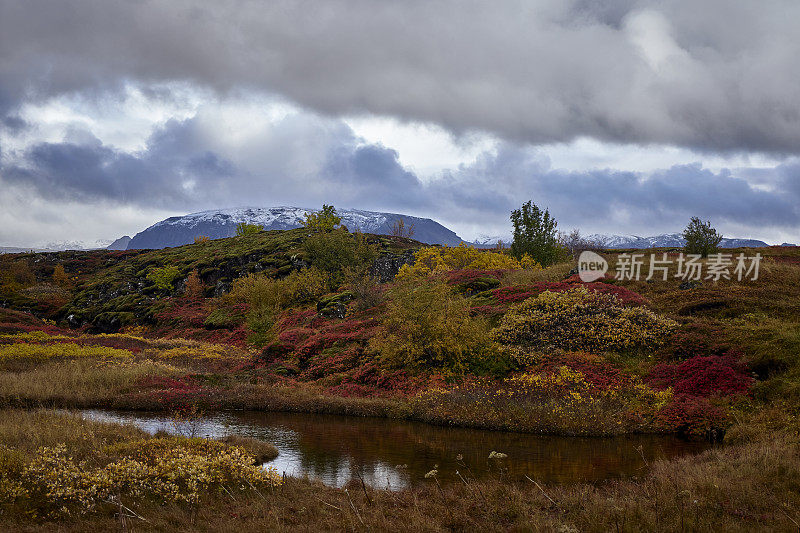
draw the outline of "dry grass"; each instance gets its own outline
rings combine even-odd
[[[64,443],[76,458],[91,458],[107,445],[147,437],[146,433],[132,425],[114,424],[85,420],[79,414],[50,410],[2,409],[0,413],[0,445],[15,449],[31,458],[38,448],[44,446],[52,446],[58,443]]]
[[[171,531],[480,531],[797,531],[800,500],[800,451],[797,444],[779,439],[771,442],[715,449],[699,455],[655,463],[643,479],[594,485],[560,485],[512,484],[495,480],[438,486],[432,481],[427,485],[401,492],[368,489],[366,495],[357,483],[340,490],[301,480],[289,480],[284,486],[268,493],[206,499],[195,514],[180,506],[143,503],[134,509],[149,522],[134,521],[129,524],[138,530]],[[5,522],[8,529],[30,531],[107,531],[121,527],[114,517],[115,508],[98,509],[97,514],[80,520],[37,524],[24,519]]]
[[[236,435],[229,435],[218,440],[232,446],[238,446],[244,448],[249,454],[255,458],[256,464],[261,464],[276,458],[279,453],[277,448],[270,443],[259,439]]]
[[[565,262],[556,264],[543,269],[533,270],[521,270],[511,271],[505,274],[501,281],[501,286],[529,285],[540,282],[557,282],[563,280],[574,266],[571,262]]]
[[[63,362],[43,364],[26,371],[0,373],[0,405],[22,405],[69,406],[73,407],[107,405],[143,377],[155,375],[171,375],[177,372],[175,368],[163,363],[151,362],[121,362],[104,363],[96,361],[74,360]]]

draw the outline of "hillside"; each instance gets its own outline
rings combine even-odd
[[[302,246],[309,234],[303,229],[264,231],[255,235],[211,240],[201,243],[157,250],[40,252],[5,256],[6,264],[30,263],[34,279],[43,281],[52,277],[54,268],[59,264],[73,277],[69,300],[65,298],[66,291],[51,287],[51,297],[42,299],[33,294],[17,294],[6,297],[5,302],[13,307],[34,311],[43,316],[65,321],[72,327],[88,326],[92,331],[113,332],[127,325],[152,324],[158,311],[164,308],[164,297],[180,294],[190,273],[196,272],[205,287],[205,297],[217,297],[228,291],[233,280],[252,273],[263,273],[279,278],[308,265]],[[421,243],[408,239],[367,234],[365,239],[380,250],[374,266],[376,275],[382,277],[391,276],[408,256],[407,250],[419,249]],[[167,267],[176,268],[173,286],[169,291],[160,290],[147,277],[150,272]]]

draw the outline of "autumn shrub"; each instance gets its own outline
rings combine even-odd
[[[583,373],[562,365],[547,369],[528,371],[513,375],[498,383],[484,380],[468,381],[449,388],[432,388],[416,395],[411,402],[416,418],[443,424],[543,433],[570,435],[612,435],[627,432],[653,430],[651,422],[672,397],[671,391],[657,391],[638,381],[631,381],[618,386],[598,386],[589,381]]]
[[[36,282],[36,278],[27,261],[23,260],[17,260],[0,263],[0,294],[11,295],[24,288],[34,284]]]
[[[180,270],[176,267],[170,265],[151,270],[147,275],[146,278],[153,283],[158,290],[169,292],[173,290],[173,283],[180,275]]]
[[[263,346],[270,338],[269,333],[280,310],[314,301],[327,292],[327,275],[316,268],[310,268],[299,271],[294,271],[284,279],[275,279],[263,274],[252,274],[235,281],[230,292],[225,298],[226,302],[235,303],[247,302],[248,306],[246,318],[248,326],[253,333],[250,341],[257,346]]]
[[[461,244],[455,247],[446,246],[426,247],[420,249],[415,255],[415,262],[411,265],[402,265],[396,279],[403,279],[418,278],[447,272],[453,270],[517,270],[524,269],[535,270],[542,267],[525,254],[518,260],[509,255],[499,252],[487,250],[479,250],[462,242]]]
[[[647,309],[639,307],[623,307],[614,295],[600,293],[580,287],[561,292],[546,291],[509,308],[498,327],[492,331],[492,338],[499,343],[513,346],[521,350],[556,348],[567,350],[597,352],[617,350],[652,349],[662,344],[677,325],[674,321],[660,316]]]
[[[63,265],[59,264],[54,267],[52,277],[52,281],[60,287],[64,288],[69,286],[71,282],[65,270]]]
[[[754,381],[748,374],[746,366],[733,356],[715,356],[696,356],[677,364],[660,363],[652,368],[645,379],[650,384],[659,388],[672,387],[676,394],[686,394],[707,397],[713,395],[733,395],[746,393]]]
[[[195,299],[204,297],[204,286],[196,269],[194,269],[187,278],[185,285],[184,294],[185,297]]]
[[[384,300],[383,290],[377,280],[369,275],[368,269],[355,267],[347,267],[343,270],[348,290],[352,293],[355,301],[355,308],[361,311],[369,309],[381,304]]]
[[[93,468],[72,458],[64,445],[40,448],[35,458],[22,469],[20,491],[32,513],[47,517],[78,515],[92,511],[97,505],[113,496],[139,499],[150,498],[164,503],[171,502],[195,505],[204,494],[254,487],[276,486],[281,484],[281,480],[274,468],[262,468],[254,464],[254,459],[241,448],[206,439],[189,439],[178,436],[130,441],[110,446],[104,453],[119,457],[104,466]]]
[[[710,403],[708,399],[687,394],[676,394],[672,399],[659,413],[656,420],[662,430],[689,436],[701,436],[711,429],[725,428],[727,421],[727,415],[723,409]]]
[[[584,287],[592,292],[614,295],[622,306],[640,306],[645,304],[644,298],[637,293],[625,288],[603,283],[589,283],[560,281],[562,282],[538,282],[528,285],[505,286],[493,290],[493,296],[502,304],[513,304],[538,295],[545,291],[556,292],[562,292],[571,290],[577,287]]]
[[[390,292],[386,313],[382,321],[387,334],[375,336],[370,342],[369,348],[386,366],[419,369],[439,368],[456,373],[461,373],[468,369],[498,370],[508,364],[501,351],[487,337],[487,325],[480,319],[471,317],[469,303],[463,296],[454,293],[448,285],[441,280],[425,279],[397,283]]]
[[[564,367],[574,372],[579,372],[590,386],[602,390],[613,388],[622,388],[632,383],[632,377],[623,370],[614,366],[603,357],[593,354],[578,352],[555,352],[543,357],[533,369],[539,372],[553,372],[557,369]]]
[[[44,345],[20,343],[5,345],[0,345],[0,368],[7,369],[18,368],[39,363],[70,359],[104,359],[115,360],[132,358],[131,352],[102,346],[85,346],[74,343],[61,343]]]

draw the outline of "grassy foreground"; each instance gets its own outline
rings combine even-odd
[[[56,517],[42,514],[32,514],[36,499],[24,505],[0,505],[0,531],[106,531],[118,529],[130,531],[283,531],[476,531],[534,530],[539,531],[796,531],[800,516],[800,444],[786,434],[780,438],[716,448],[691,457],[656,462],[640,479],[610,482],[597,485],[545,485],[534,483],[515,484],[497,480],[475,481],[439,486],[433,478],[425,485],[398,492],[363,488],[355,482],[340,490],[297,478],[269,485],[243,486],[230,481],[201,490],[195,502],[138,496],[121,487],[112,498],[99,502],[85,513],[56,513]],[[131,427],[84,421],[80,418],[47,411],[0,411],[0,449],[24,462],[33,460],[41,447],[65,446],[67,455],[94,468],[117,459],[127,449],[124,443],[158,441]]]

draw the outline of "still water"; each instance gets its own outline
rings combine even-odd
[[[604,438],[559,437],[433,426],[423,423],[385,419],[290,413],[260,412],[225,412],[203,417],[190,423],[177,424],[169,417],[156,413],[98,410],[84,410],[83,416],[89,419],[131,423],[150,433],[161,431],[212,438],[235,434],[269,441],[279,449],[279,456],[266,464],[289,476],[317,479],[329,485],[339,487],[360,476],[372,487],[399,489],[425,481],[426,473],[438,466],[438,478],[441,483],[459,481],[457,472],[468,477],[500,476],[509,480],[523,480],[526,475],[538,481],[559,482],[599,481],[604,479],[642,475],[653,460],[702,451],[707,444],[683,441],[670,436],[638,435]],[[492,451],[508,454],[506,459],[487,459]]]

